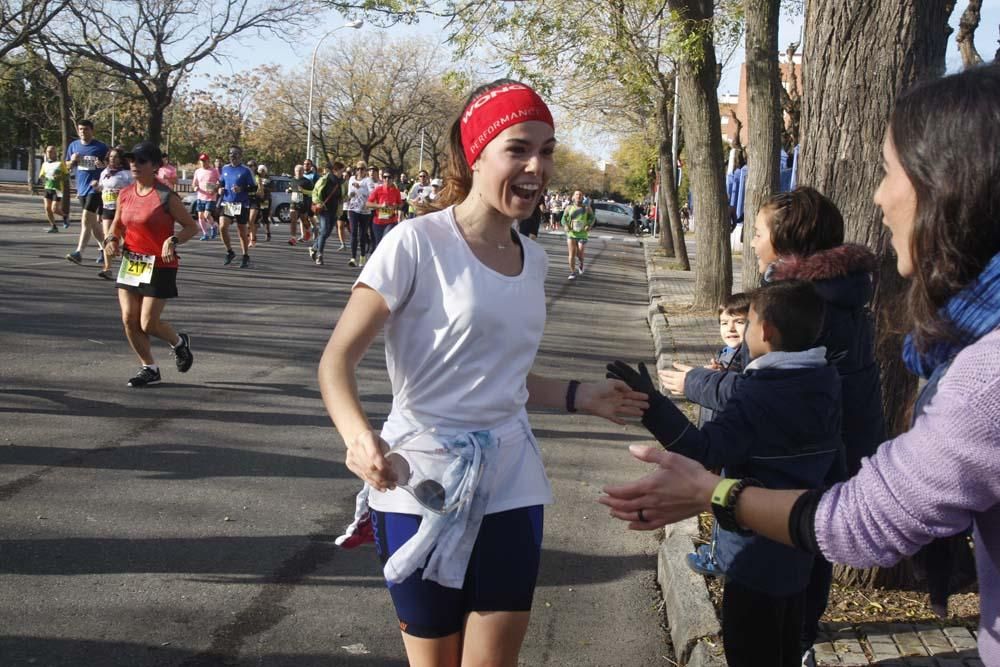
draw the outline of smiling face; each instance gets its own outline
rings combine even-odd
[[[883,212],[883,223],[891,231],[891,242],[897,257],[897,269],[901,276],[906,277],[912,276],[915,262],[911,250],[911,241],[916,215],[917,198],[915,190],[900,162],[888,131],[883,144],[883,177],[874,195],[874,202]]]
[[[720,334],[724,344],[730,348],[737,348],[743,341],[745,332],[747,325],[747,317],[746,315],[725,311],[719,315],[719,320]]]
[[[473,185],[469,197],[477,195],[479,200],[507,218],[524,219],[531,215],[553,172],[553,155],[556,143],[553,128],[545,122],[527,121],[507,128],[485,147],[473,167]]]
[[[751,244],[758,259],[758,268],[761,273],[764,273],[769,265],[777,260],[778,256],[773,247],[771,240],[771,236],[770,219],[773,214],[772,210],[766,207],[759,210],[754,223],[754,233]]]

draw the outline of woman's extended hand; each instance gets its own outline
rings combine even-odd
[[[384,491],[395,488],[396,475],[384,455],[389,449],[389,445],[373,430],[368,430],[360,433],[348,444],[345,460],[348,469],[361,479],[380,491]]]
[[[629,528],[635,530],[652,530],[698,514],[710,509],[712,493],[720,478],[707,470],[698,462],[684,456],[655,447],[633,445],[628,449],[636,459],[657,465],[650,473],[632,483],[604,487],[605,496],[599,497],[598,502],[611,508],[611,516],[629,522]],[[644,520],[640,521],[639,510]]]
[[[642,416],[643,412],[649,407],[648,396],[644,393],[632,390],[626,383],[620,380],[608,379],[603,381],[583,383],[578,386],[576,397],[576,407],[580,410],[602,417],[617,424],[625,424],[623,417],[630,416]]]

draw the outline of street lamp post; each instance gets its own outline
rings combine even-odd
[[[322,42],[329,36],[335,32],[343,28],[359,29],[363,24],[363,20],[355,20],[337,27],[327,32],[317,41],[312,54],[311,64],[307,119],[307,135],[306,158],[312,159],[312,133],[313,99],[316,61],[318,50]]]

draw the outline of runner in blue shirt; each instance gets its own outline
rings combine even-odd
[[[84,119],[77,122],[78,139],[70,143],[66,151],[65,158],[71,168],[76,167],[77,195],[82,207],[80,236],[76,250],[66,255],[66,259],[78,265],[82,263],[82,253],[89,243],[92,235],[99,243],[103,236],[99,220],[102,210],[101,195],[94,188],[104,167],[109,147],[94,138],[94,127],[92,121]],[[99,256],[98,263],[103,260]]]
[[[247,226],[249,218],[250,194],[256,190],[256,183],[253,174],[249,168],[242,164],[242,148],[233,145],[228,152],[230,163],[222,167],[220,174],[219,185],[221,196],[221,236],[227,252],[223,265],[229,265],[236,256],[231,247],[229,227],[232,223],[236,222],[242,253],[240,268],[248,268],[250,260],[248,250],[248,233]]]

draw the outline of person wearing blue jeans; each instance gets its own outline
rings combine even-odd
[[[326,243],[336,225],[336,217],[339,212],[342,180],[340,175],[343,171],[344,165],[338,161],[327,165],[323,174],[317,181],[313,191],[313,208],[317,213],[320,223],[319,231],[314,236],[310,251],[310,255],[316,265],[323,265],[323,254]]]

